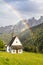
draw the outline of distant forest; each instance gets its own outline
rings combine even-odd
[[[20,37],[22,38],[20,38],[23,44],[24,50],[30,52],[34,52],[43,53],[43,24],[41,24],[37,26],[32,28],[32,30],[34,34],[32,35],[28,33],[29,31],[29,30],[24,32],[24,34],[23,32],[21,36]],[[25,32],[26,32],[26,33],[25,34]]]

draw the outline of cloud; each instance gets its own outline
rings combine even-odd
[[[9,9],[9,5],[8,5],[2,0],[0,0],[0,26],[4,25],[3,26],[7,25],[11,25],[14,24],[12,25],[16,24],[19,18],[15,15],[11,9]]]
[[[43,0],[6,0],[4,1],[9,2],[9,4],[22,13],[34,13],[32,14],[39,13],[43,13]],[[22,1],[22,2],[21,3],[21,1]]]
[[[16,8],[20,13],[21,11],[22,16],[26,18],[27,17],[28,18],[29,17],[33,17],[33,16],[37,18],[38,17],[43,15],[43,0],[25,0],[27,1],[24,1],[20,2],[22,1],[17,2],[13,3],[15,2],[8,3],[11,5]]]
[[[25,0],[5,0],[3,1],[10,2],[18,2],[27,1]]]
[[[14,9],[16,9],[22,16],[22,17],[26,18],[34,16],[35,17],[37,17],[43,15],[43,0],[0,0],[0,20],[5,26],[7,22],[7,24],[13,24],[18,23],[16,21],[20,20],[16,17],[16,16],[12,11],[10,8],[9,10],[9,5],[11,5]],[[9,4],[8,6],[7,4],[8,4]],[[3,21],[4,21],[4,22],[3,23]],[[15,21],[16,22],[14,22],[14,21]]]
[[[32,2],[36,2],[36,3],[43,3],[43,0],[30,0],[30,1],[32,1]],[[29,0],[28,0],[29,1]]]
[[[20,10],[18,11],[25,13],[23,12],[28,13],[26,12],[33,13],[38,13],[43,11],[43,5],[42,0],[39,1],[41,2],[40,4],[38,0],[26,0],[25,2],[25,0],[21,2],[21,0],[19,0],[19,2],[16,0],[18,2],[10,2],[9,4],[11,5],[18,10]]]

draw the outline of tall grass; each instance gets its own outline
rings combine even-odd
[[[0,52],[0,65],[43,65],[43,54],[33,53],[23,52],[25,53],[19,54],[12,54],[4,52]]]

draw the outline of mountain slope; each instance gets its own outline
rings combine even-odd
[[[29,33],[29,30],[30,29],[26,30],[19,35],[21,41],[23,45],[25,51],[32,52],[38,52],[43,53],[43,24],[41,24],[39,25],[31,28],[31,29],[34,34],[33,35]]]

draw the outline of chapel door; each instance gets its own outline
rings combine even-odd
[[[18,49],[17,48],[16,53],[18,53]]]

